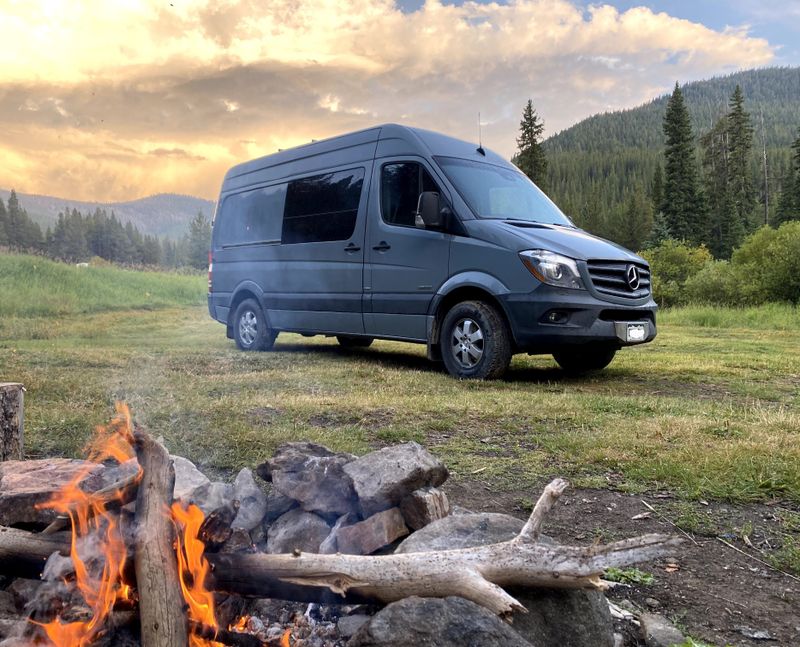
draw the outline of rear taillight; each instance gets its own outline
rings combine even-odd
[[[209,261],[208,270],[208,291],[211,292],[212,290],[212,280],[213,262],[212,253],[210,250],[208,253],[208,263]]]

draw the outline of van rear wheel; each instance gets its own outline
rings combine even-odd
[[[553,354],[554,359],[565,372],[572,374],[581,374],[604,369],[609,365],[615,356],[617,349],[613,347],[603,346],[578,346],[574,348],[567,348],[556,351]]]
[[[253,299],[247,299],[241,302],[235,311],[233,323],[233,333],[236,344],[239,349],[245,351],[262,351],[272,348],[278,333],[268,328],[265,315],[259,304]]]
[[[353,336],[337,335],[336,338],[339,344],[345,348],[365,348],[370,346],[374,340],[372,337],[361,337]]]
[[[454,306],[446,315],[442,324],[440,342],[442,359],[449,373],[458,379],[496,379],[501,377],[507,369],[512,355],[510,334],[504,318],[494,306],[481,301],[465,301]]]

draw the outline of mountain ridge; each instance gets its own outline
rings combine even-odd
[[[210,220],[213,214],[215,203],[195,196],[175,193],[159,193],[127,201],[109,202],[84,201],[40,194],[16,193],[21,205],[31,217],[43,227],[53,226],[57,219],[59,212],[75,209],[84,214],[93,212],[97,209],[105,210],[109,215],[113,211],[117,218],[124,222],[130,222],[138,228],[141,233],[163,237],[178,238],[186,232],[189,223],[200,211]],[[0,198],[7,201],[11,190],[0,189]]]

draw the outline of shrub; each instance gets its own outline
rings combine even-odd
[[[800,221],[792,221],[782,224],[777,230],[766,226],[760,229],[746,239],[740,248],[734,251],[731,262],[741,280],[740,290],[743,302],[750,304],[757,304],[773,301],[784,301],[797,304],[800,300]]]
[[[712,256],[705,246],[693,247],[671,239],[667,239],[655,247],[639,253],[650,263],[652,273],[651,278],[654,298],[660,306],[682,305],[688,302],[689,298],[684,287],[687,280],[696,274],[712,261]]]
[[[687,279],[684,285],[686,301],[690,303],[707,304],[746,305],[742,298],[742,294],[740,289],[742,278],[738,267],[725,260],[710,261],[699,271]]]

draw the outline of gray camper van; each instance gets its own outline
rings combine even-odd
[[[640,256],[578,228],[510,162],[478,145],[424,130],[396,125],[385,125],[284,151],[235,166],[225,176],[214,221],[210,256],[208,304],[210,315],[224,325],[241,350],[269,350],[280,332],[335,336],[344,347],[367,347],[376,338],[427,344],[429,358],[442,361],[451,375],[461,378],[496,378],[505,373],[513,353],[552,354],[564,370],[578,372],[605,368],[621,347],[650,341],[656,336],[655,305],[651,295],[649,266]]]

